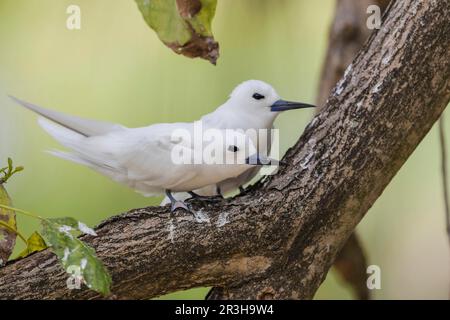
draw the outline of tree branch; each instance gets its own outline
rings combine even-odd
[[[333,262],[336,255],[358,223],[430,129],[450,100],[450,49],[450,0],[434,1],[407,0],[396,2],[389,11],[382,29],[376,33],[355,60],[333,92],[322,112],[313,119],[295,146],[287,151],[284,161],[289,164],[265,182],[256,186],[247,194],[215,204],[192,203],[194,210],[203,216],[198,221],[189,213],[180,210],[171,220],[168,207],[155,207],[140,209],[109,219],[96,228],[97,237],[85,236],[84,240],[94,247],[113,276],[113,292],[117,298],[149,298],[182,289],[203,286],[218,286],[226,288],[226,298],[312,298]],[[9,264],[0,270],[0,299],[46,298],[97,298],[96,294],[87,290],[67,290],[66,285],[67,276],[50,251],[46,250]]]

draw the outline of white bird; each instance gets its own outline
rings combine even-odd
[[[217,130],[222,139],[213,140],[208,144],[202,138],[200,149],[195,148],[190,137],[195,137],[195,123],[171,123],[157,124],[139,128],[127,128],[121,125],[79,118],[54,111],[11,97],[14,101],[46,118],[40,118],[39,123],[43,129],[64,146],[72,150],[71,153],[56,151],[50,152],[55,156],[84,165],[118,182],[126,185],[146,196],[152,196],[161,194],[165,192],[171,201],[172,211],[179,207],[187,208],[184,203],[173,198],[171,192],[187,192],[237,176],[256,165],[262,165],[271,161],[265,157],[260,157],[252,141],[244,134],[236,130]],[[211,153],[212,157],[209,163],[175,163],[174,158],[174,147],[195,159],[199,151],[201,158],[207,145],[212,150],[224,151]],[[174,137],[174,133],[183,130],[188,134]],[[235,160],[244,159],[240,162]]]
[[[262,81],[256,80],[249,80],[242,83],[235,88],[227,101],[213,112],[206,115],[201,118],[204,127],[223,129],[229,128],[246,130],[251,129],[266,129],[268,133],[268,137],[263,142],[251,135],[253,142],[258,148],[258,154],[268,157],[271,147],[271,132],[276,118],[282,111],[297,109],[315,107],[314,105],[296,102],[282,100],[274,88],[270,85]],[[207,186],[195,191],[195,194],[203,196],[223,195],[239,188],[242,191],[244,185],[254,178],[257,174],[261,167],[256,166],[249,169],[237,177],[230,177],[214,185]],[[192,194],[180,193],[174,194],[175,198],[182,200],[189,198]],[[166,205],[170,200],[166,197],[160,205]]]

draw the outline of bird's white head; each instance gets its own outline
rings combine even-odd
[[[264,115],[270,118],[275,118],[278,113],[283,111],[295,109],[314,107],[315,106],[303,103],[282,100],[276,91],[271,85],[259,80],[248,80],[237,86],[232,92],[227,104],[235,108],[239,108],[241,113],[243,108],[248,112],[259,116]]]
[[[275,89],[270,85],[262,81],[256,80],[248,80],[238,85],[232,92],[230,96],[230,101],[240,106],[248,108],[254,108],[259,111],[264,110],[269,110],[272,105],[277,101],[281,99]]]

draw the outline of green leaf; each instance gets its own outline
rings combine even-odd
[[[14,211],[4,209],[0,207],[0,221],[6,224],[9,228],[4,226],[0,226],[0,266],[4,265],[8,260],[14,248],[16,240],[17,233],[12,230],[16,230],[16,216]],[[3,185],[0,182],[0,204],[8,206],[11,206],[11,200]]]
[[[212,32],[212,20],[215,14],[217,0],[135,0],[146,22],[157,34],[161,41],[175,52],[191,58],[200,57],[209,61],[215,65],[219,55],[219,45],[214,39]]]
[[[20,167],[16,167],[13,172],[14,173],[20,172],[24,170],[24,167],[22,166],[18,166]]]
[[[21,166],[14,168],[12,159],[10,158],[8,158],[8,166],[0,169],[0,179],[0,184],[3,184],[7,182],[9,178],[15,174],[16,173],[24,170],[24,167]]]
[[[19,258],[23,258],[35,252],[41,251],[47,248],[45,241],[42,237],[38,232],[34,232],[27,240],[27,245],[26,249],[21,252],[18,257]]]
[[[80,276],[87,287],[107,296],[110,292],[110,288],[112,280],[107,270],[103,264],[96,256],[94,249],[89,246],[76,237],[76,233],[80,231],[80,224],[76,219],[70,218],[55,218],[57,219],[42,220],[43,234],[51,246],[52,251],[56,254],[66,271],[73,274],[73,270],[78,270]]]

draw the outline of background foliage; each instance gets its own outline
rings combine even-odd
[[[261,79],[273,84],[285,99],[314,102],[327,41],[327,31],[333,12],[334,0],[225,0],[219,1],[213,25],[214,36],[221,46],[221,57],[216,68],[200,59],[192,60],[174,54],[160,42],[155,33],[148,28],[132,0],[109,1],[105,0],[1,0],[0,6],[0,162],[10,156],[28,169],[8,184],[8,190],[16,206],[51,217],[71,216],[93,225],[109,216],[137,207],[159,204],[160,198],[145,198],[89,170],[50,156],[41,151],[58,146],[38,126],[34,115],[19,108],[6,97],[7,93],[58,110],[82,116],[119,122],[129,126],[142,126],[150,123],[194,120],[224,102],[234,86],[247,78]],[[380,265],[382,272],[382,289],[375,292],[375,298],[447,298],[448,284],[448,249],[444,229],[444,219],[440,183],[437,131],[434,127],[358,228],[369,254],[369,263]],[[295,142],[312,115],[311,110],[301,110],[279,116],[276,124],[281,130],[281,146],[284,151]],[[315,298],[350,298],[349,292],[331,273]],[[72,4],[80,5],[82,12],[82,29],[77,31],[66,30],[66,8]],[[171,294],[169,298],[203,298],[205,288]],[[28,235],[38,228],[37,223],[17,217],[24,233]],[[19,252],[24,248],[20,245],[15,249]]]

